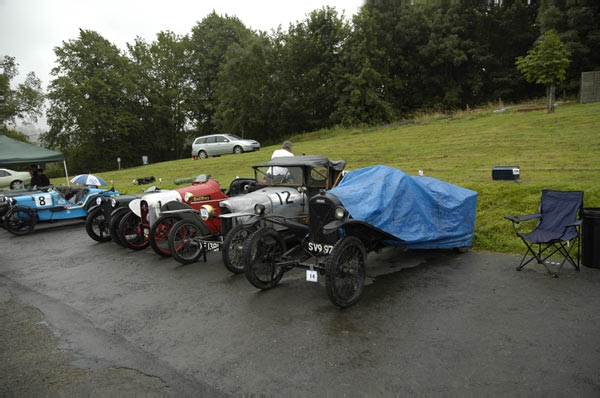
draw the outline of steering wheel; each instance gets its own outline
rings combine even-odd
[[[282,183],[295,183],[293,175],[289,172],[289,171],[283,176]]]

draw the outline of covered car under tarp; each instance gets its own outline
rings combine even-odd
[[[400,243],[412,249],[454,248],[471,246],[474,230],[477,199],[477,192],[467,189],[430,177],[410,176],[400,170],[386,166],[378,165],[349,172],[337,187],[329,191],[339,199],[342,205],[348,212],[351,218],[367,223],[404,241]],[[390,240],[389,244],[399,244]]]

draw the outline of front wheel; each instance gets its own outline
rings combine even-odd
[[[264,290],[272,288],[279,282],[283,275],[284,271],[283,267],[277,264],[281,256],[286,250],[286,246],[285,242],[279,233],[272,228],[267,227],[260,229],[251,235],[244,245],[243,253],[244,259],[244,268],[245,274],[250,283],[259,289]]]
[[[168,239],[170,231],[174,224],[181,220],[180,216],[167,215],[163,215],[154,223],[150,230],[149,237],[149,244],[156,253],[164,257],[171,257],[171,251],[169,250]]]
[[[196,222],[188,220],[181,220],[174,224],[170,231],[168,239],[169,248],[172,255],[175,260],[182,264],[189,264],[197,261],[203,253],[203,245],[197,238],[211,234],[209,228],[201,221]]]
[[[325,263],[326,269],[326,289],[330,300],[336,305],[342,308],[348,307],[355,303],[361,295],[364,285],[366,274],[366,251],[362,242],[356,237],[351,236],[338,241],[334,247],[331,253],[327,258]]]
[[[29,209],[25,208],[20,208],[12,208],[7,212],[4,220],[4,224],[7,230],[11,233],[18,236],[25,235],[31,232],[34,228],[37,220],[35,212]]]
[[[148,246],[149,242],[144,236],[140,217],[130,211],[124,215],[119,223],[119,238],[125,247],[134,250],[140,250],[144,249]]]
[[[106,220],[105,214],[103,208],[97,208],[88,214],[87,218],[85,223],[86,231],[91,238],[96,241],[102,243],[111,240],[111,237],[108,224]]]
[[[244,261],[243,252],[245,243],[256,230],[256,225],[249,226],[243,224],[239,224],[232,229],[231,229],[224,239],[221,255],[222,254],[222,262],[229,271],[235,274],[239,274],[244,273]]]
[[[235,146],[234,151],[233,149],[234,154],[242,154],[244,152],[242,147],[240,146]]]

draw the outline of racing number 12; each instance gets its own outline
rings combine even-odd
[[[285,199],[285,204],[290,204],[294,203],[292,202],[294,201],[289,199],[291,195],[289,191],[284,191],[281,193],[287,195]],[[281,205],[283,205],[284,203],[282,196],[278,193],[275,193],[279,199]]]

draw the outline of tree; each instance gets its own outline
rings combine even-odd
[[[330,6],[310,12],[305,20],[291,25],[286,33],[278,32],[276,40],[280,45],[280,56],[281,64],[278,71],[285,95],[281,107],[284,125],[289,133],[296,133],[330,127],[332,123],[330,116],[334,110],[339,96],[336,86],[337,74],[341,61],[341,49],[349,33],[349,25]]]
[[[516,61],[517,69],[526,76],[527,81],[546,85],[546,89],[548,105],[548,113],[552,113],[555,93],[555,84],[564,80],[566,75],[566,70],[570,62],[569,58],[569,54],[566,47],[561,41],[555,30],[550,30],[542,34],[535,44],[533,49],[530,50],[525,57],[518,57]]]
[[[78,39],[65,42],[54,50],[57,57],[57,66],[51,71],[54,78],[50,84],[49,94],[50,106],[47,114],[50,131],[39,138],[47,145],[65,152],[72,167],[80,171],[99,171],[114,168],[117,157],[121,157],[124,164],[133,164],[133,157],[140,159],[141,155],[140,147],[144,146],[144,132],[138,115],[135,87],[131,78],[134,73],[130,61],[122,55],[119,49],[96,32],[87,30],[80,30]]]
[[[540,6],[538,16],[538,23],[542,32],[549,30],[555,30],[566,47],[570,54],[571,63],[567,69],[565,82],[561,86],[572,94],[577,93],[580,87],[581,72],[596,70],[600,65],[600,2],[596,0],[543,0]]]
[[[213,120],[219,130],[268,142],[272,142],[285,132],[277,121],[281,120],[279,111],[281,100],[280,95],[281,91],[276,77],[278,56],[271,39],[265,35],[250,37],[242,43],[232,45],[227,52],[226,61],[221,68],[215,94],[216,111]]]
[[[44,95],[41,86],[41,82],[34,72],[30,72],[23,83],[19,84],[16,89],[11,89],[11,82],[18,74],[18,66],[14,57],[8,56],[4,56],[0,61],[0,94],[0,128],[5,129],[9,123],[14,124],[17,119],[26,122],[37,122],[37,119],[42,113],[44,105]]]
[[[167,31],[157,33],[157,39],[150,44],[138,37],[133,45],[128,45],[129,51],[133,64],[136,101],[138,106],[137,115],[144,126],[147,144],[146,152],[155,161],[170,160],[178,158],[182,155],[186,133],[185,128],[189,121],[189,115],[187,107],[191,93],[190,72],[190,60],[187,35],[182,37]]]
[[[220,67],[226,60],[225,54],[230,45],[239,43],[253,34],[238,18],[218,15],[214,11],[193,27],[189,43],[190,55],[192,60],[191,69],[191,83],[193,91],[187,105],[197,130],[201,134],[214,132],[215,126],[213,119],[216,103],[214,96]]]

